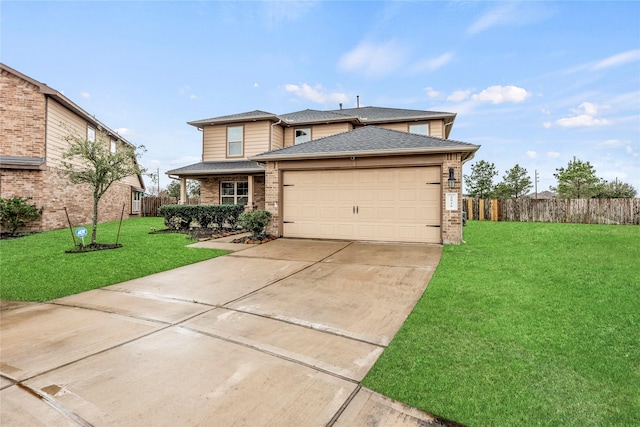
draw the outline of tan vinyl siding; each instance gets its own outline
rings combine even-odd
[[[52,167],[61,168],[62,153],[68,149],[68,143],[64,139],[72,133],[82,138],[86,138],[87,132],[87,122],[83,119],[63,106],[49,97],[47,105],[47,128],[46,132],[47,150],[47,165]]]
[[[203,130],[203,161],[218,161],[240,159],[249,157],[269,151],[269,143],[271,122],[266,121],[254,122],[229,125],[225,124],[209,126],[205,126]],[[227,127],[243,126],[243,154],[240,156],[227,157]],[[278,130],[276,126],[274,129],[274,140],[281,141],[282,136],[278,134]]]
[[[272,137],[271,146],[268,150],[274,150],[278,149],[283,148],[284,144],[284,130],[281,126],[277,125],[272,125]]]
[[[441,138],[445,138],[444,125],[444,121],[442,120],[435,120],[429,122],[429,128],[430,136]]]
[[[271,121],[260,121],[258,122],[253,122],[244,124],[244,148],[243,153],[245,158],[257,155],[265,152],[269,150],[269,144]]]
[[[409,125],[429,124],[429,136],[444,138],[444,129],[443,120],[433,120],[431,121],[405,122],[395,123],[381,124],[375,125],[383,128],[405,132],[409,132]]]
[[[285,146],[290,146],[294,145],[294,129],[311,128],[311,140],[315,140],[326,137],[353,130],[353,126],[349,123],[337,123],[333,124],[328,124],[309,126],[302,125],[294,127],[285,128],[284,141]]]
[[[226,160],[226,125],[214,125],[212,126],[205,126],[203,129],[203,161],[215,161]]]
[[[404,123],[398,123],[378,124],[374,125],[383,128],[388,129],[405,132],[408,132],[408,123],[402,122]]]

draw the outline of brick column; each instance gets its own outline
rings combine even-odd
[[[463,242],[462,235],[462,166],[460,153],[451,153],[446,155],[446,159],[442,166],[442,202],[441,206],[442,210],[442,223],[441,227],[443,244],[459,244]],[[458,198],[456,210],[447,210],[446,201],[446,193],[456,193]],[[455,181],[455,188],[449,188],[449,168],[453,168]]]
[[[265,209],[271,213],[272,217],[270,222],[267,228],[267,232],[280,237],[282,234],[280,218],[279,214],[281,201],[280,194],[280,173],[277,162],[267,162],[265,174]]]

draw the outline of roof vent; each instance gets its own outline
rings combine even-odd
[[[341,103],[339,103],[340,110],[344,109],[343,108],[343,104]]]

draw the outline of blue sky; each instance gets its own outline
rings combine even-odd
[[[598,176],[608,180],[620,179],[640,190],[640,1],[495,2],[473,1],[401,2],[308,2],[156,2],[152,1],[74,2],[0,1],[0,61],[60,91],[130,141],[148,148],[141,162],[152,171],[160,168],[162,188],[170,181],[163,172],[201,160],[201,133],[185,122],[258,109],[278,114],[305,109],[337,109],[340,102],[354,108],[358,94],[362,105],[455,112],[457,116],[450,138],[481,145],[475,159],[465,165],[465,174],[478,159],[494,162],[501,176],[516,163],[540,175],[539,192],[556,183],[553,173],[575,156],[594,165]]]

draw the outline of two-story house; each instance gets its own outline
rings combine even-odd
[[[29,197],[37,207],[44,207],[42,218],[29,226],[29,230],[48,230],[67,226],[66,208],[73,225],[91,223],[92,217],[93,197],[88,185],[72,185],[61,169],[62,154],[68,149],[68,142],[64,139],[71,133],[90,139],[99,137],[100,132],[106,133],[111,151],[131,143],[99,121],[58,91],[5,65],[0,63],[0,198]],[[141,197],[145,189],[143,178],[137,175],[128,177],[112,185],[102,198],[99,205],[99,222],[120,219],[124,205],[126,217],[139,215]]]
[[[448,139],[456,115],[452,113],[373,107],[362,107],[327,111],[307,110],[278,115],[258,110],[250,112],[188,122],[202,132],[202,162],[166,172],[171,176],[181,179],[182,197],[184,201],[187,178],[201,181],[201,201],[205,204],[242,204],[255,209],[265,209],[273,214],[269,232],[279,236],[289,237],[381,241],[443,243],[458,243],[462,241],[461,181],[462,164],[473,157],[479,146]]]

